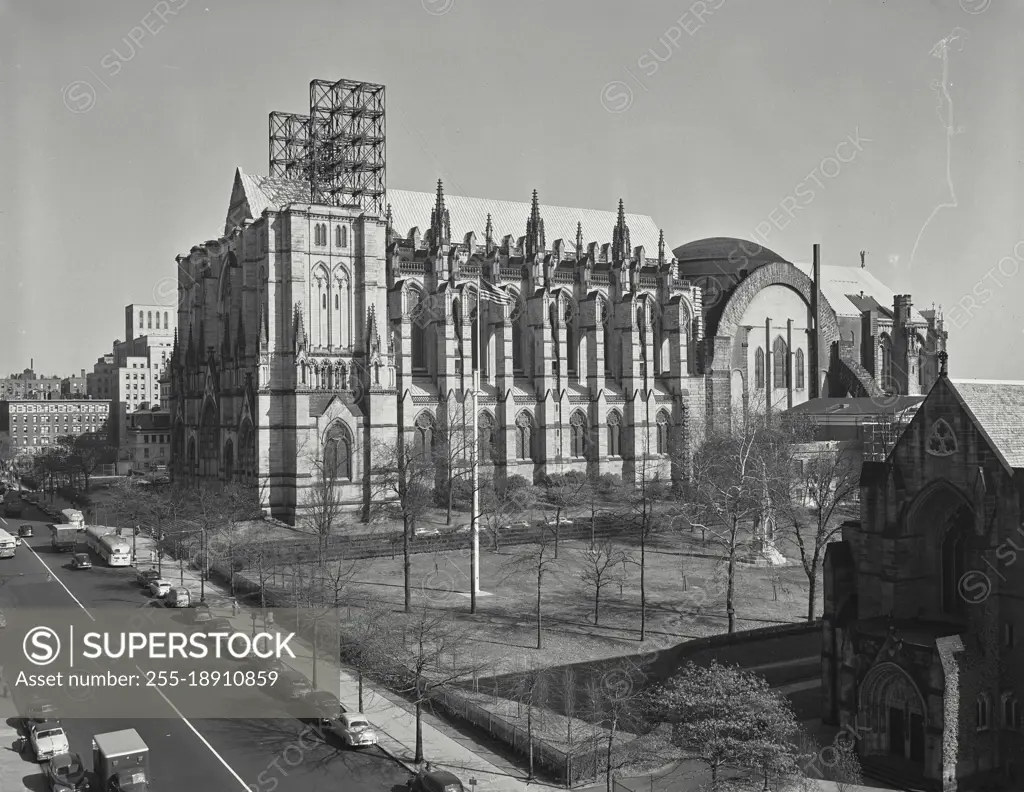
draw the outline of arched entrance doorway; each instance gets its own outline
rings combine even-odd
[[[858,712],[861,718],[867,721],[867,730],[863,744],[863,754],[868,755],[887,755],[922,764],[925,760],[925,732],[927,719],[924,701],[916,685],[903,669],[891,662],[884,662],[871,669],[860,686]]]

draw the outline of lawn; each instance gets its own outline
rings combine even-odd
[[[472,633],[473,665],[489,669],[488,677],[531,667],[547,667],[656,650],[687,640],[727,631],[725,564],[695,537],[677,533],[648,544],[646,570],[647,615],[646,640],[640,644],[639,550],[635,542],[619,540],[614,545],[633,560],[615,566],[619,579],[602,592],[599,624],[594,623],[594,591],[583,579],[587,541],[560,542],[558,559],[545,576],[542,587],[543,650],[536,650],[536,575],[511,567],[532,546],[511,546],[495,552],[487,541],[481,540],[480,575],[482,593],[477,599],[477,614],[469,615],[470,550],[411,556],[413,605],[453,611]],[[802,621],[806,616],[807,580],[800,564],[774,568],[740,563],[737,568],[735,604],[738,630]],[[397,556],[340,563],[352,567],[345,601],[356,605],[364,601],[387,602],[400,609],[404,596],[402,557]]]

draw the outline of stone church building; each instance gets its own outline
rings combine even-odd
[[[866,462],[861,478],[861,521],[844,525],[842,541],[829,544],[824,568],[823,717],[826,722],[849,727],[858,736],[857,749],[873,776],[902,788],[943,790],[1024,789],[1024,737],[1021,712],[1024,675],[1016,633],[1016,617],[1024,591],[1024,580],[1015,564],[1024,545],[1024,486],[1024,383],[950,380],[943,372],[885,462]]]
[[[734,428],[753,414],[782,410],[820,395],[877,396],[926,392],[935,378],[935,355],[944,338],[941,315],[913,310],[909,295],[894,295],[865,268],[792,263],[752,242],[728,238],[704,239],[669,250],[653,218],[625,212],[544,206],[535,192],[529,204],[446,195],[440,182],[432,193],[386,189],[386,211],[371,212],[358,203],[310,204],[310,182],[235,173],[223,236],[178,257],[178,333],[169,372],[174,474],[177,478],[248,482],[258,487],[265,510],[290,523],[300,516],[308,487],[325,459],[339,476],[347,508],[364,512],[375,495],[373,451],[393,442],[399,430],[425,448],[472,422],[470,392],[475,368],[480,370],[479,457],[486,476],[528,478],[573,470],[624,477],[684,475],[685,453],[705,432]],[[477,322],[477,283],[482,281],[507,295],[508,305],[485,299]]]

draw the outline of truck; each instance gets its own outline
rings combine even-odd
[[[50,524],[51,536],[51,545],[56,551],[61,552],[74,551],[77,543],[78,533],[76,526],[63,524]]]
[[[75,509],[66,509],[61,511],[61,517],[64,522],[73,526],[78,530],[84,530],[85,520],[82,511]]]
[[[93,768],[99,787],[99,792],[146,792],[150,789],[149,752],[148,747],[134,728],[96,735],[92,738],[93,759]]]

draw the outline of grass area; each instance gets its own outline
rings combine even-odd
[[[614,545],[634,559],[616,568],[621,578],[602,591],[599,624],[595,624],[593,591],[582,578],[587,541],[560,542],[558,560],[545,576],[542,587],[543,649],[536,649],[536,576],[526,571],[513,572],[512,566],[530,547],[514,546],[495,552],[483,541],[479,558],[482,595],[477,598],[477,614],[469,616],[470,550],[415,555],[410,558],[414,605],[455,612],[472,635],[473,666],[489,669],[487,676],[663,649],[685,640],[727,631],[725,568],[711,548],[682,533],[651,542],[646,562],[647,640],[640,644],[639,550],[634,541],[619,540]],[[740,564],[736,574],[737,630],[803,621],[806,613],[807,579],[800,565],[773,568]],[[345,601],[356,604],[362,601],[385,602],[400,608],[404,599],[402,557],[353,561]]]

